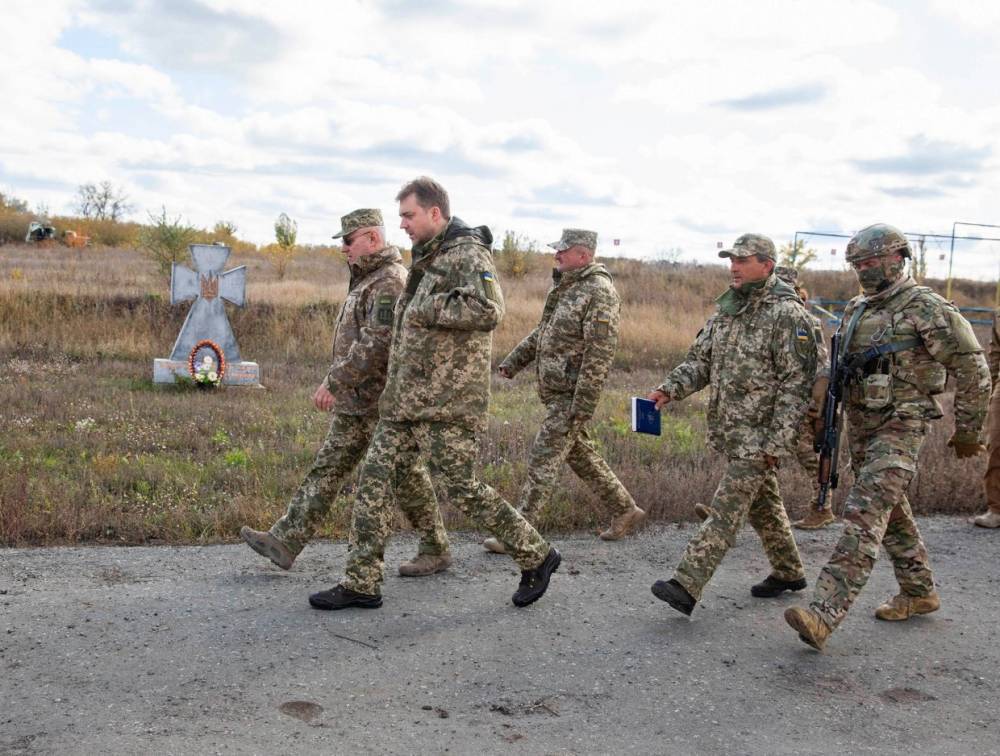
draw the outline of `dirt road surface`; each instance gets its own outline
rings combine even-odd
[[[626,542],[608,545],[589,535],[555,539],[565,558],[547,596],[521,611],[509,604],[519,576],[509,558],[485,553],[471,534],[454,536],[455,567],[433,578],[395,577],[395,567],[415,551],[414,539],[401,535],[390,544],[383,608],[322,613],[307,606],[307,594],[334,584],[343,568],[346,544],[319,542],[305,551],[290,573],[280,571],[241,545],[201,547],[0,549],[0,753],[246,754],[317,753],[749,753],[1000,753],[1000,646],[996,631],[1000,614],[1000,532],[978,530],[955,518],[921,520],[943,599],[940,612],[905,623],[879,623],[872,610],[896,590],[891,570],[883,557],[852,613],[821,655],[802,644],[782,620],[782,611],[804,596],[765,600],[750,598],[748,587],[768,573],[756,536],[748,529],[728,556],[691,620],[651,596],[650,583],[669,576],[693,529],[657,526]],[[832,530],[799,537],[811,584],[840,531]]]

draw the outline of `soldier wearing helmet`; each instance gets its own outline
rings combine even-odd
[[[930,422],[943,416],[935,395],[943,393],[949,372],[955,377],[955,431],[949,443],[960,459],[984,452],[982,429],[990,393],[990,374],[980,345],[969,323],[954,306],[928,288],[919,285],[903,270],[910,251],[905,235],[889,225],[877,224],[859,231],[848,244],[847,255],[864,293],[848,303],[841,325],[841,361],[861,364],[844,391],[854,483],[845,501],[845,530],[829,562],[821,570],[809,608],[791,607],[784,617],[805,642],[821,650],[832,632],[843,620],[868,579],[881,544],[890,555],[900,592],[876,610],[877,619],[899,621],[940,608],[926,549],[904,493],[917,470],[917,459]],[[850,358],[866,352],[864,361]]]

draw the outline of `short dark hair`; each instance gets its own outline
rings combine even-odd
[[[450,204],[447,191],[435,180],[426,176],[421,176],[404,185],[395,197],[396,201],[401,201],[411,194],[415,195],[418,205],[426,211],[433,207],[438,207],[444,219],[450,220]]]
[[[754,255],[758,263],[763,263],[769,261],[776,264],[774,259],[768,255],[759,253],[757,253]]]

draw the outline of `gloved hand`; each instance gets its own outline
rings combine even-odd
[[[986,446],[977,441],[972,442],[959,440],[953,435],[947,445],[955,450],[956,457],[960,459],[974,457],[986,451]]]

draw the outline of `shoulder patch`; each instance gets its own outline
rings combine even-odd
[[[394,307],[396,300],[392,295],[383,294],[378,296],[376,304],[376,320],[381,325],[392,325]]]
[[[594,319],[594,333],[597,338],[607,338],[610,332],[610,316],[604,313],[598,313]]]
[[[480,272],[478,277],[484,296],[488,299],[495,302],[499,300],[498,288],[495,275],[490,271],[484,270]]]

